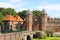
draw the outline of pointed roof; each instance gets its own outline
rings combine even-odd
[[[25,14],[32,14],[32,12],[28,9],[27,13]]]
[[[16,21],[23,21],[23,19],[18,15],[16,15],[15,19],[16,17]]]
[[[11,15],[7,15],[5,16],[4,16],[3,20],[15,21],[16,21],[15,17]]]
[[[41,12],[41,14],[47,14],[44,8]]]

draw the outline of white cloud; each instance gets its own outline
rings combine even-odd
[[[30,4],[28,2],[25,2],[21,3],[15,5],[16,9],[17,7],[21,7],[25,5],[26,5]]]
[[[9,8],[19,8],[23,6],[24,5],[30,4],[28,2],[24,2],[19,4],[15,4],[4,2],[0,2],[0,7]]]
[[[42,2],[38,7],[39,10],[42,10],[44,8],[48,14],[49,16],[54,18],[55,17],[60,17],[59,13],[60,9],[60,4],[55,4],[46,2]]]
[[[23,0],[21,0],[10,0],[10,2],[19,2]]]
[[[0,7],[5,7],[6,8],[11,7],[12,9],[14,5],[10,3],[0,2]]]
[[[60,4],[52,4],[44,2],[37,8],[39,9],[43,9],[43,8],[47,10],[60,10]]]
[[[32,7],[29,7],[25,8],[19,8],[17,11],[17,12],[25,10],[29,10],[27,9],[31,10],[29,11],[36,10]]]
[[[26,8],[21,8],[17,10],[17,12],[25,10],[29,10]]]

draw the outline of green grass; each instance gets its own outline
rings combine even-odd
[[[32,39],[35,40],[60,40],[60,37],[47,37],[46,39],[42,39],[38,38]]]

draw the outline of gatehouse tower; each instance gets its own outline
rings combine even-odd
[[[47,14],[44,8],[41,12],[39,19],[40,19],[39,22],[39,26],[40,30],[44,31],[45,30],[46,30],[47,18]]]
[[[28,31],[32,31],[32,20],[33,22],[32,17],[32,12],[29,10],[28,9],[26,16],[26,28]]]

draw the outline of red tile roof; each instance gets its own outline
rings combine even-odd
[[[18,15],[16,15],[15,19],[16,17],[16,21],[23,21],[23,19]]]
[[[7,15],[2,19],[4,20],[15,21],[23,21],[23,20],[20,16],[16,15],[16,17],[15,17],[11,15]]]
[[[3,20],[7,20],[14,21],[16,20],[14,16],[10,15],[5,15],[7,16],[4,16]]]

